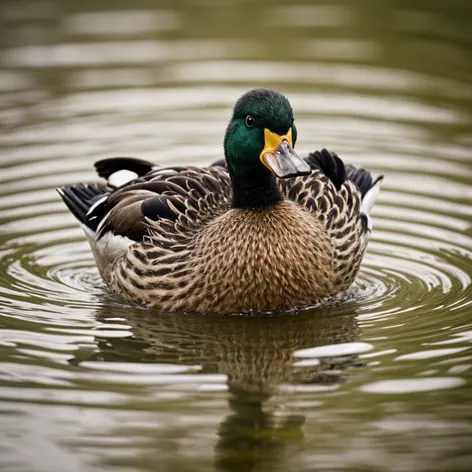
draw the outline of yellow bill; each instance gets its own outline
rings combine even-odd
[[[294,152],[292,142],[292,131],[291,127],[286,135],[279,135],[266,128],[264,130],[264,148],[260,155],[261,162],[279,178],[288,178],[303,175],[308,175],[312,172],[309,165]]]

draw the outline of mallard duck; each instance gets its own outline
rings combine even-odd
[[[168,311],[215,313],[282,310],[310,305],[344,290],[351,285],[360,267],[371,230],[370,210],[378,193],[382,176],[374,180],[368,172],[343,163],[337,155],[324,149],[303,159],[294,152],[297,134],[292,108],[286,97],[272,89],[255,89],[244,94],[236,103],[224,139],[224,159],[204,168],[188,166],[160,167],[144,160],[132,158],[112,158],[99,161],[95,165],[100,177],[107,179],[106,183],[79,184],[58,189],[67,207],[79,221],[89,241],[101,275],[111,289],[125,299]]]

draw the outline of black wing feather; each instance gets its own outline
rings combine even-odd
[[[370,172],[362,168],[357,168],[351,164],[345,165],[341,159],[335,154],[324,149],[321,151],[316,151],[312,153],[305,159],[312,169],[319,169],[332,181],[338,191],[346,180],[353,182],[363,199],[366,194],[383,176],[380,176],[374,180]]]
[[[337,190],[339,190],[346,179],[346,170],[343,162],[336,154],[328,152],[325,148],[320,151],[316,151],[312,153],[305,159],[312,169],[320,169],[334,184]]]
[[[136,158],[126,157],[115,157],[100,160],[95,163],[95,167],[98,174],[101,178],[107,179],[115,172],[122,170],[128,170],[134,172],[140,176],[142,176],[153,170],[154,164],[148,161]]]
[[[103,184],[91,184],[87,185],[83,184],[78,184],[76,185],[63,187],[58,189],[58,192],[66,205],[71,212],[81,223],[85,224],[93,230],[95,231],[100,219],[90,221],[87,215],[90,208],[96,201],[109,193],[109,188]]]
[[[362,198],[364,197],[367,192],[374,184],[374,182],[371,174],[363,168],[356,168],[355,166],[348,164],[350,165],[346,165],[346,174],[348,179],[354,183],[361,194]]]

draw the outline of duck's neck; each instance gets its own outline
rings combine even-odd
[[[262,169],[259,173],[237,174],[230,171],[230,175],[232,187],[231,207],[245,209],[261,209],[275,205],[283,200],[283,195],[279,189],[274,175],[269,170]]]

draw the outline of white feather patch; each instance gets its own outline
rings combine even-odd
[[[80,225],[86,236],[90,244],[93,245],[95,244],[96,237],[96,233],[91,229],[84,224],[82,224]]]
[[[360,209],[362,213],[369,215],[379,193],[382,180],[381,177],[376,184],[370,189],[366,193],[362,200]]]
[[[115,187],[119,187],[137,178],[138,174],[130,170],[122,169],[111,174],[108,180],[109,185]]]
[[[102,259],[107,260],[111,262],[123,254],[126,253],[129,247],[136,242],[124,236],[115,235],[111,232],[107,232],[100,240],[96,242],[96,251],[98,256]]]
[[[97,239],[96,233],[85,225],[81,225],[88,239],[95,257],[99,266],[105,264],[110,263],[123,254],[126,253],[128,249],[135,241],[123,236],[114,235],[113,233],[107,232],[103,237],[98,240]]]
[[[95,208],[96,208],[102,203],[108,199],[108,195],[105,196],[94,203],[89,209],[86,215],[88,215],[87,216],[91,214]]]
[[[101,230],[110,214],[110,212],[108,212],[105,216],[100,222],[97,227],[96,233],[98,234]]]

